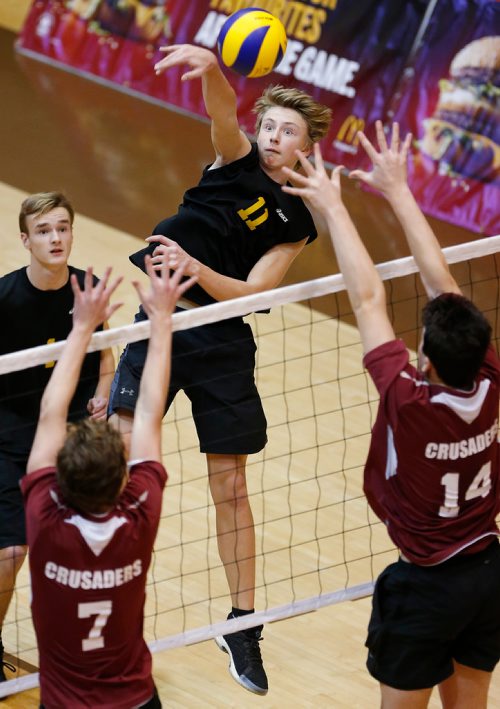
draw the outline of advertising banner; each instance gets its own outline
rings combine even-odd
[[[400,123],[403,132],[411,131],[414,137],[414,148],[409,167],[410,184],[423,210],[427,213],[489,236],[500,232],[500,2],[492,0],[440,0],[435,8],[409,72],[403,77],[394,106],[394,116]]]
[[[206,118],[200,80],[180,81],[185,69],[178,66],[157,77],[153,65],[163,56],[159,48],[166,44],[193,43],[215,51],[220,28],[230,14],[244,7],[257,6],[279,17],[286,28],[288,43],[286,54],[276,69],[266,77],[247,79],[225,68],[225,73],[237,93],[240,123],[251,135],[254,130],[253,103],[268,83],[298,86],[332,109],[334,117],[329,135],[323,141],[324,158],[330,163],[343,164],[349,169],[367,167],[369,163],[356,138],[359,128],[374,140],[374,123],[378,118],[389,124],[395,116],[415,137],[409,178],[424,211],[483,233],[492,233],[496,230],[492,199],[498,191],[493,173],[498,164],[493,161],[490,172],[475,175],[457,171],[455,167],[445,168],[447,149],[435,148],[437,123],[443,120],[439,107],[440,81],[449,81],[452,58],[468,41],[498,29],[499,2],[488,0],[440,0],[435,7],[417,54],[415,45],[431,0],[308,0],[196,0],[35,0],[18,41],[20,50],[192,114]],[[498,136],[488,135],[490,139],[498,157]],[[498,105],[498,87],[493,95]]]
[[[221,26],[231,13],[243,7],[257,5],[282,19],[288,38],[286,55],[274,73],[258,79],[247,79],[227,70],[226,74],[237,92],[242,126],[253,133],[254,119],[251,109],[255,100],[269,82],[301,87],[334,110],[334,120],[330,134],[325,141],[327,161],[358,167],[356,131],[361,128],[371,129],[375,119],[383,117],[387,103],[393,96],[427,6],[427,1],[402,2],[398,0],[332,0],[260,0],[256,2],[237,0],[103,0],[35,0],[18,42],[22,50],[34,52],[78,70],[142,93],[196,115],[205,116],[200,81],[181,82],[182,68],[173,69],[159,77],[154,74],[153,65],[162,55],[158,48],[164,44],[192,43],[214,50]]]

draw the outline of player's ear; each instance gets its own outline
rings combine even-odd
[[[432,363],[427,356],[423,355],[422,358],[420,370],[427,380],[431,382],[435,381],[440,378],[437,375],[436,371]]]
[[[30,239],[29,234],[25,233],[26,232],[21,232],[20,235],[21,241],[24,247],[28,250],[30,250]]]

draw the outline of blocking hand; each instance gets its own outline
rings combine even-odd
[[[80,287],[75,274],[71,275],[70,281],[74,296],[73,319],[73,327],[81,327],[92,331],[111,316],[123,303],[110,304],[109,299],[123,279],[119,277],[109,284],[110,275],[112,269],[108,266],[102,279],[94,287],[93,280],[93,270],[91,266],[86,270],[83,291]]]
[[[296,153],[305,174],[283,167],[283,171],[291,181],[293,185],[282,185],[282,191],[301,197],[313,208],[325,215],[330,207],[341,202],[340,175],[343,168],[342,165],[335,167],[329,178],[325,169],[319,145],[314,144],[314,165],[306,158],[305,154],[297,150]]]
[[[197,280],[195,275],[181,282],[185,272],[186,262],[181,262],[173,275],[170,275],[170,267],[165,261],[161,264],[160,275],[156,274],[151,258],[148,254],[145,258],[146,271],[149,277],[149,290],[145,289],[142,284],[137,281],[132,281],[150,321],[159,320],[164,321],[169,318],[175,308],[177,301]]]
[[[400,142],[399,129],[399,123],[393,123],[391,134],[390,145],[388,145],[381,121],[376,121],[376,132],[379,152],[362,132],[358,133],[359,141],[372,162],[372,168],[371,172],[360,170],[354,170],[349,173],[349,179],[358,179],[388,196],[397,189],[407,184],[407,160],[412,138],[411,133],[407,134],[403,142]]]

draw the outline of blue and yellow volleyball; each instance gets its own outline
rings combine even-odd
[[[285,29],[280,20],[269,12],[256,8],[246,8],[238,11],[229,16],[222,26],[216,43],[223,64],[238,73],[249,78],[257,78],[270,73],[279,63],[283,57],[286,50],[287,40]]]

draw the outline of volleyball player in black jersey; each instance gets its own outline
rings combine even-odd
[[[236,95],[221,70],[212,51],[189,45],[175,45],[164,49],[166,55],[155,67],[158,74],[180,64],[189,66],[182,80],[201,78],[206,109],[210,117],[215,159],[204,171],[199,184],[186,192],[177,214],[160,222],[154,230],[149,247],[131,256],[131,261],[143,269],[144,253],[150,253],[157,268],[166,261],[173,271],[187,258],[186,274],[196,276],[198,282],[185,293],[184,307],[200,306],[271,289],[279,284],[294,259],[317,235],[312,216],[300,198],[284,194],[280,186],[286,181],[281,168],[296,165],[296,148],[308,152],[327,132],[331,118],[330,110],[299,90],[270,86],[255,103],[257,141],[253,145],[238,125]],[[245,472],[247,455],[261,450],[267,442],[266,421],[254,378],[255,344],[250,326],[240,318],[232,319],[174,334],[171,382],[166,411],[178,390],[182,388],[190,399],[201,448],[207,455],[210,488],[216,511],[219,553],[225,569],[233,605],[229,618],[254,612],[255,566],[255,536],[252,514],[248,499]],[[261,695],[269,690],[259,648],[262,626],[217,638],[218,645],[230,655],[230,673],[244,688]],[[147,348],[147,341],[129,345],[122,356],[112,388],[110,419],[126,435],[131,429],[139,382]],[[147,318],[141,309],[135,320]]]
[[[73,293],[70,282],[70,274],[75,274],[79,283],[83,284],[85,272],[68,265],[73,239],[74,210],[67,198],[60,192],[45,192],[31,195],[23,201],[19,216],[21,239],[30,256],[28,264],[0,278],[0,319],[7,326],[0,342],[0,355],[66,339],[72,327]],[[19,483],[25,472],[36,428],[42,394],[53,371],[55,361],[2,375],[0,383],[0,631],[12,597],[16,577],[27,553],[24,505]],[[80,379],[69,409],[69,420],[78,420],[88,415],[95,419],[105,419],[109,392],[114,370],[114,358],[111,350],[86,355]],[[0,634],[0,682],[6,679],[3,667],[3,646]]]

